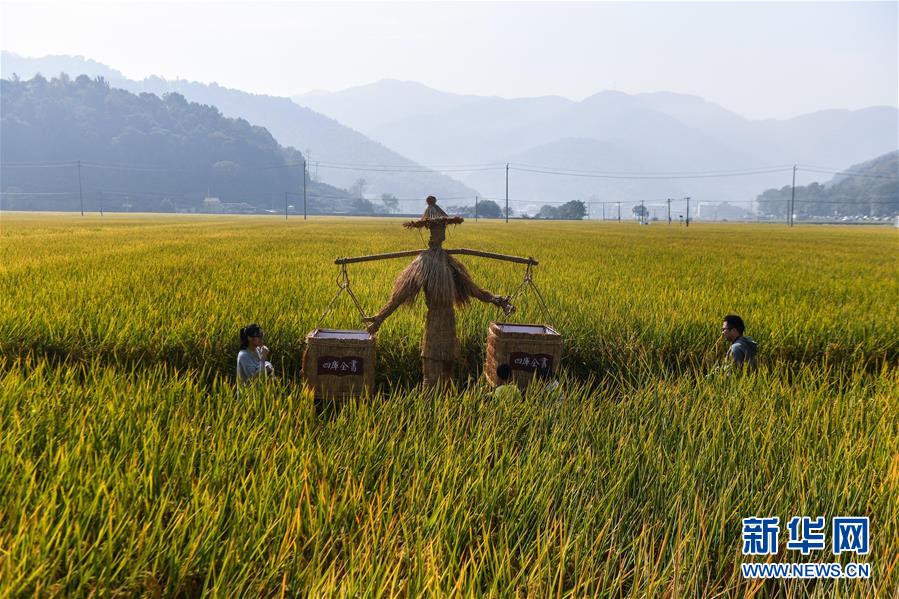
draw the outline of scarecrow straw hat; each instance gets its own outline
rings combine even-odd
[[[437,204],[437,199],[433,196],[428,196],[426,200],[427,207],[421,219],[404,223],[404,226],[408,228],[428,228],[439,225],[460,224],[465,220],[459,216],[450,216],[441,208]]]

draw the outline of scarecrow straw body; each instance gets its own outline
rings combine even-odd
[[[428,386],[451,381],[455,362],[459,355],[459,345],[457,337],[454,307],[466,305],[472,298],[502,306],[508,306],[508,302],[495,296],[477,285],[463,264],[450,255],[442,248],[447,224],[457,224],[462,222],[461,217],[450,217],[437,206],[434,197],[428,197],[428,206],[422,219],[405,224],[413,228],[426,227],[430,230],[429,248],[421,253],[396,279],[390,300],[373,319],[372,330],[377,330],[381,323],[403,304],[411,304],[420,291],[424,292],[427,307],[426,324],[421,346],[424,382]]]
[[[399,307],[406,303],[412,303],[419,292],[423,290],[427,307],[426,323],[421,347],[422,357],[439,360],[455,360],[459,353],[456,331],[454,306],[466,305],[472,297],[485,302],[495,302],[496,297],[476,284],[463,264],[448,254],[441,248],[430,248],[418,256],[396,279],[391,298],[375,318],[378,322],[383,321]]]

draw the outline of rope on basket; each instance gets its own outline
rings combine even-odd
[[[336,282],[339,288],[336,294],[329,303],[319,320],[315,328],[320,328],[322,323],[333,307],[336,301],[345,290],[352,300],[361,317],[364,319],[366,315],[358,299],[352,290],[350,284],[346,264],[342,264]]]
[[[520,295],[528,287],[532,289],[537,298],[547,325],[551,325],[554,321],[551,317],[548,309],[542,295],[533,280],[532,264],[527,264],[523,280],[515,290],[507,299],[510,303]]]

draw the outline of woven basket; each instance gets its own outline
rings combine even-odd
[[[520,324],[491,322],[488,331],[485,370],[485,375],[490,383],[495,386],[499,384],[496,374],[497,367],[502,363],[510,364],[513,380],[522,390],[535,379],[535,374],[541,365],[547,365],[552,373],[558,369],[562,354],[563,336],[551,327],[540,324]]]
[[[306,336],[307,345],[303,358],[303,370],[306,386],[311,389],[317,398],[330,397],[339,399],[372,391],[374,385],[375,365],[375,339],[366,330],[350,330],[316,329]]]

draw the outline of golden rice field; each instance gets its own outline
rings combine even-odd
[[[458,318],[463,354],[456,391],[435,394],[416,387],[423,304],[400,310],[378,332],[378,393],[342,404],[317,403],[302,390],[298,376],[304,340],[337,290],[335,257],[421,248],[426,240],[389,219],[155,216],[84,216],[2,213],[0,276],[0,596],[438,596],[619,597],[755,596],[890,597],[899,593],[899,233],[886,228],[744,225],[648,226],[625,223],[468,222],[448,232],[447,245],[537,258],[536,281],[550,308],[550,320],[565,336],[562,402],[537,391],[512,404],[489,399],[481,377],[487,324],[500,315],[492,306],[472,305]],[[740,573],[742,517],[869,515],[872,527],[869,580],[748,580]],[[236,397],[233,381],[238,329],[253,320],[263,325],[281,381]],[[722,359],[721,316],[739,312],[762,349],[759,373],[745,377],[706,376]],[[387,299],[393,278],[409,259],[350,265],[350,284],[370,314]],[[522,281],[522,266],[465,257],[476,280],[495,294],[509,294]],[[357,328],[359,314],[343,298],[322,326]],[[805,557],[782,546],[772,561],[853,561],[824,552]],[[525,295],[515,317],[522,321],[543,320],[535,301]]]

